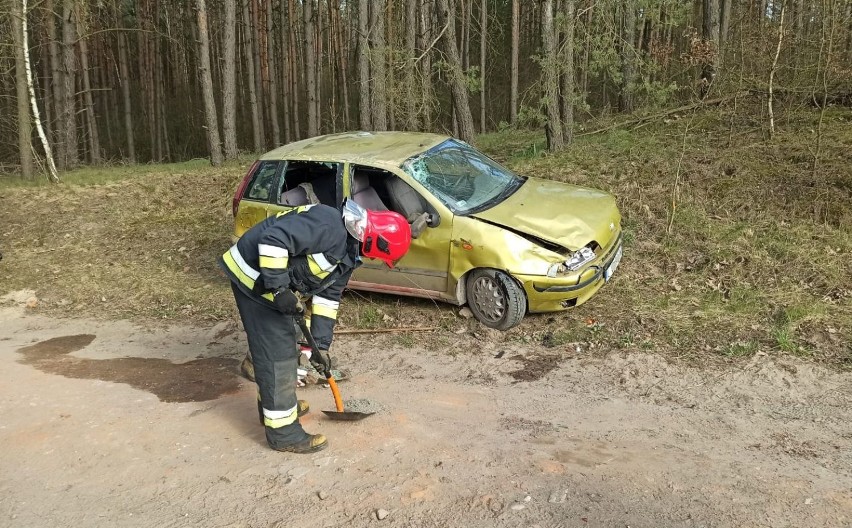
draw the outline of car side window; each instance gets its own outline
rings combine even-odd
[[[292,160],[288,161],[278,194],[277,203],[280,205],[295,206],[320,203],[339,208],[342,202],[342,190],[340,186],[342,174],[342,164],[331,162],[321,162]]]
[[[263,201],[268,201],[273,191],[280,163],[276,161],[263,161],[258,166],[253,176],[245,195],[249,199]]]

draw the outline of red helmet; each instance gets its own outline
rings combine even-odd
[[[411,243],[411,231],[408,223],[403,216],[396,212],[367,210],[352,200],[348,199],[344,202],[342,216],[347,230],[352,236],[362,242],[361,253],[363,257],[380,259],[392,268],[395,262],[404,256],[408,250]]]
[[[403,216],[393,211],[379,211],[367,210],[367,218],[366,227],[362,241],[362,256],[369,258],[376,258],[385,262],[390,268],[394,267],[395,262],[402,258],[407,252],[411,243],[411,233],[410,226]]]

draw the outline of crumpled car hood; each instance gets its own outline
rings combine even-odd
[[[575,251],[593,241],[606,248],[620,228],[620,215],[613,196],[604,191],[530,177],[518,190],[502,202],[489,209],[475,213],[473,217],[539,238]]]

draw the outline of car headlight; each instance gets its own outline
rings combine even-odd
[[[573,253],[571,257],[563,262],[553,264],[548,268],[547,276],[553,278],[561,274],[571,271],[576,271],[596,258],[595,252],[590,247],[584,247]]]

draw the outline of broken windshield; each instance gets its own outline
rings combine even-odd
[[[407,160],[402,167],[409,175],[421,184],[455,214],[464,215],[483,210],[495,205],[513,193],[525,181],[464,142],[449,139],[419,156]]]

